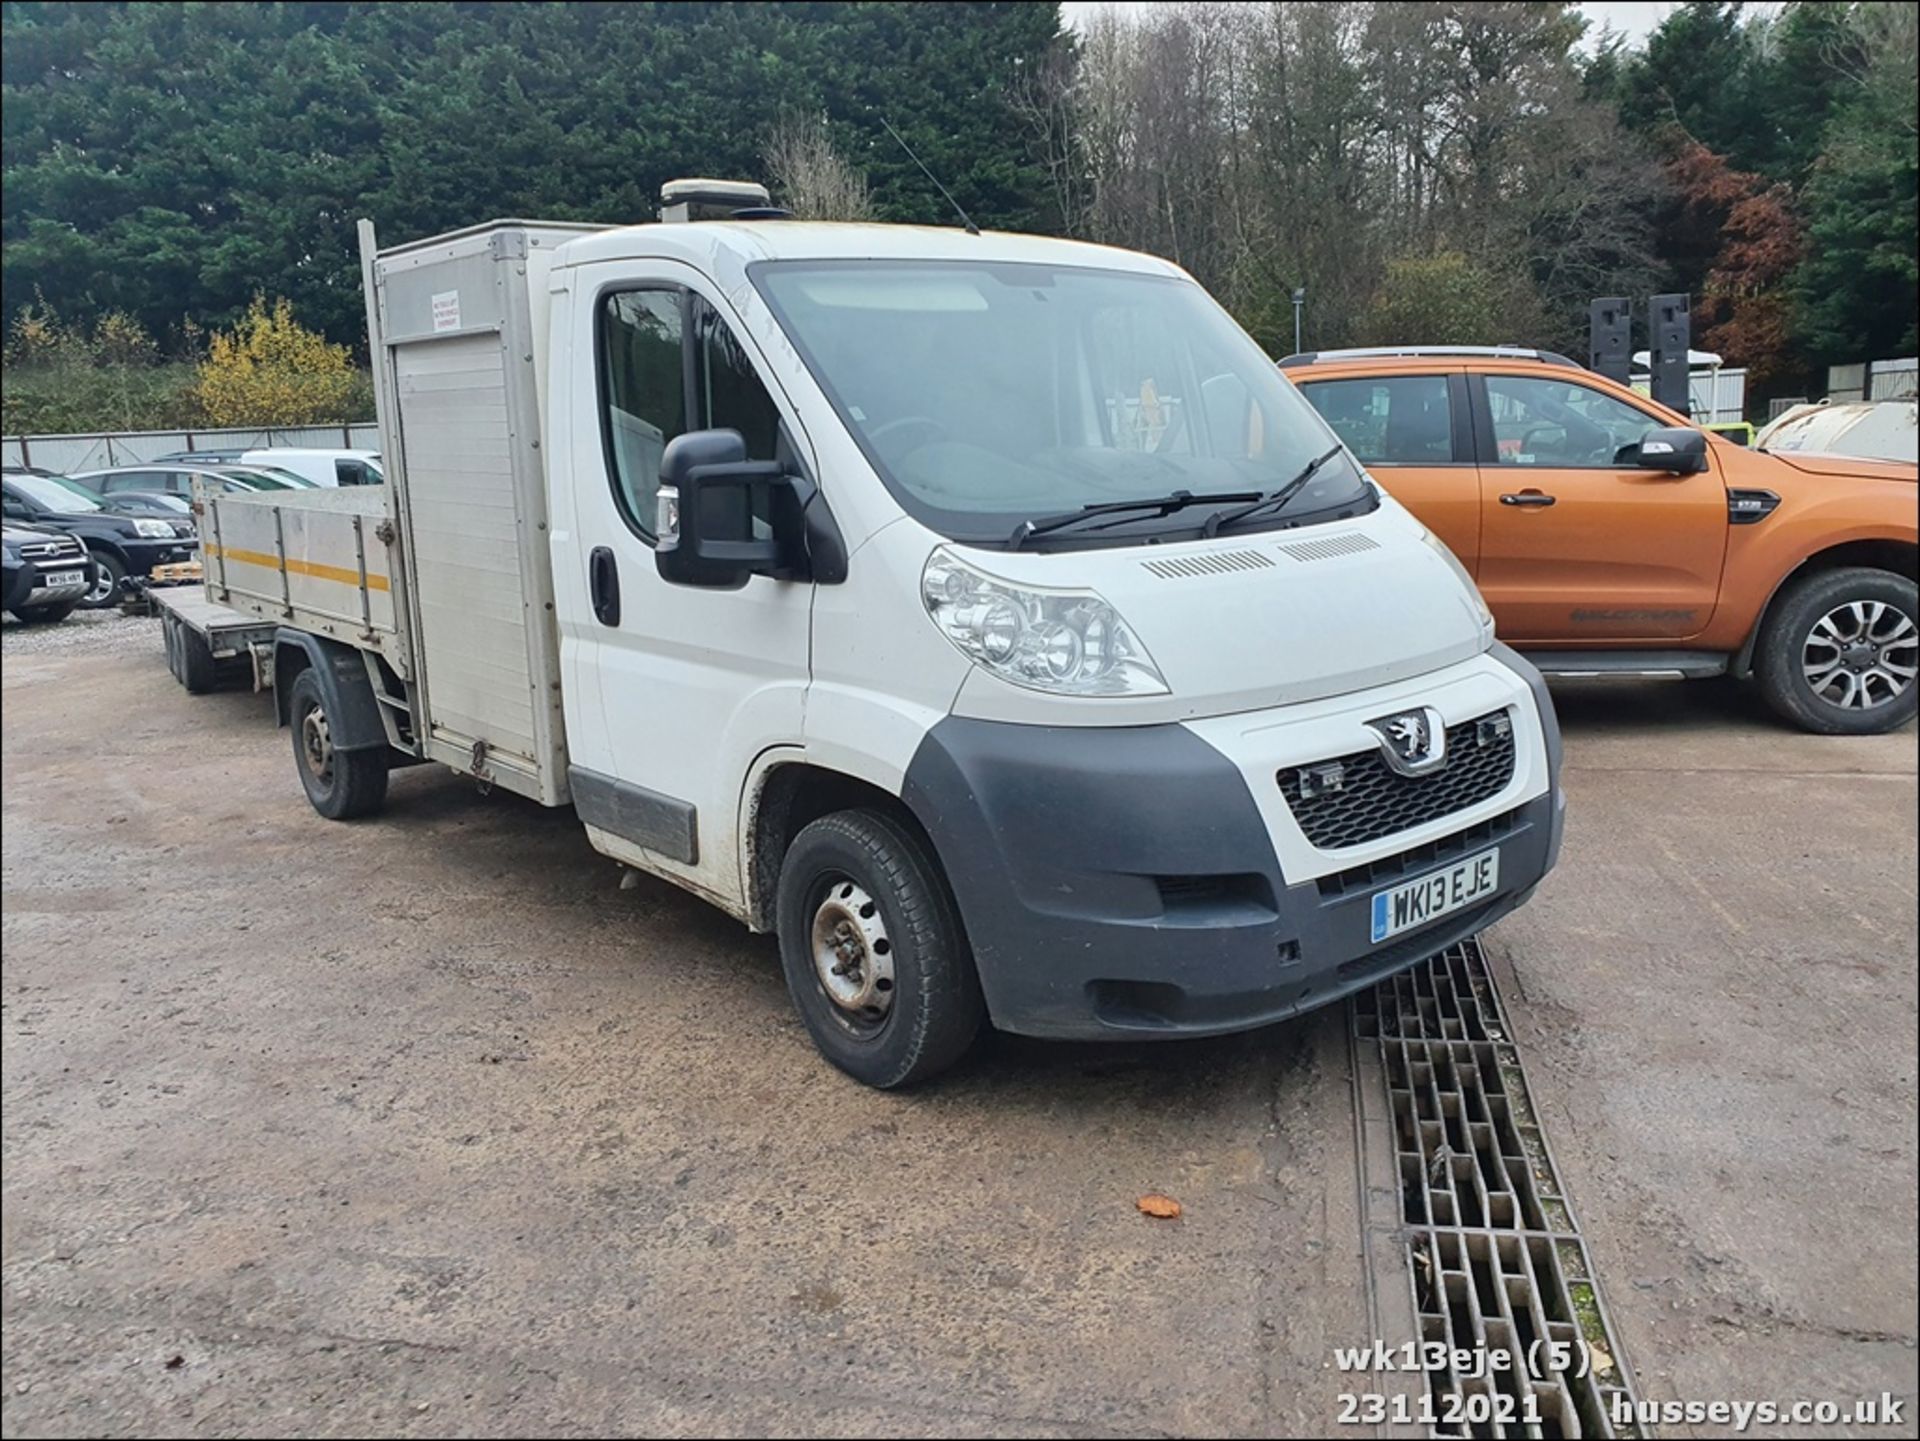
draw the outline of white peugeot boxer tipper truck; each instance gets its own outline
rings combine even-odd
[[[696,892],[757,930],[776,930],[793,1000],[825,1057],[871,1086],[903,1086],[953,1063],[984,1024],[1047,1037],[1176,1037],[1258,1027],[1343,996],[1461,939],[1521,904],[1556,861],[1562,827],[1555,717],[1536,671],[1495,641],[1490,615],[1451,554],[1374,484],[1258,346],[1180,269],[1154,257],[1059,240],[942,229],[747,218],[604,229],[506,220],[380,252],[361,224],[385,486],[201,497],[209,600],[276,626],[255,667],[273,686],[307,795],[330,818],[376,812],[393,765],[430,760],[578,815],[603,853]]]

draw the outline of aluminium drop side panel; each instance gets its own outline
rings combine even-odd
[[[568,802],[567,761],[547,520],[536,355],[545,338],[534,330],[532,295],[543,293],[554,247],[579,231],[573,228],[507,222],[384,252],[373,261],[384,382],[391,401],[388,474],[402,520],[428,756],[551,806]]]
[[[389,520],[387,488],[375,486],[223,493],[196,481],[195,500],[199,507],[204,589],[207,600],[239,614],[325,636],[382,655],[401,677],[409,674],[405,639],[396,603],[399,552]]]

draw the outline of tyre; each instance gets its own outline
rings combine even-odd
[[[217,665],[208,640],[203,634],[183,625],[176,627],[174,641],[177,651],[179,668],[178,677],[189,694],[199,695],[211,692],[217,684]]]
[[[1920,695],[1920,610],[1915,581],[1881,569],[1854,567],[1818,572],[1790,583],[1769,611],[1755,654],[1756,675],[1766,700],[1779,715],[1808,731],[1831,735],[1860,735],[1887,732],[1914,718]]]
[[[94,579],[89,589],[77,603],[86,609],[105,609],[117,603],[122,583],[126,576],[126,568],[116,555],[103,550],[90,551]]]
[[[15,607],[11,613],[22,623],[54,623],[64,620],[79,605],[77,600],[48,605]]]
[[[937,863],[921,840],[902,823],[877,811],[853,810],[830,814],[802,828],[787,852],[779,877],[776,910],[782,964],[791,996],[818,1049],[831,1063],[866,1084],[883,1090],[912,1085],[948,1068],[967,1051],[982,1027],[985,1007],[958,911]]]
[[[388,779],[388,752],[384,746],[346,751],[336,750],[332,744],[333,722],[327,711],[322,686],[314,670],[302,670],[293,682],[288,708],[295,761],[303,787],[314,809],[325,818],[340,820],[366,816],[377,812],[384,802]]]

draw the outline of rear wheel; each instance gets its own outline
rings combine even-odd
[[[384,801],[388,779],[388,753],[385,746],[341,751],[333,746],[334,728],[320,681],[312,669],[300,671],[291,688],[288,709],[296,767],[310,803],[320,815],[339,821],[377,813]]]
[[[885,1090],[914,1084],[948,1068],[965,1053],[981,1029],[985,1008],[958,911],[937,863],[909,827],[878,811],[854,810],[825,816],[802,829],[784,858],[778,886],[777,917],[782,962],[790,993],[819,1051],[836,1066],[868,1085]]]
[[[92,581],[89,589],[77,603],[88,609],[104,609],[116,603],[127,572],[124,564],[112,553],[102,550],[97,550],[90,553],[93,570]]]
[[[1920,608],[1914,580],[1877,568],[1853,567],[1815,573],[1791,584],[1770,610],[1755,656],[1756,672],[1765,698],[1780,715],[1807,730],[1823,734],[1856,735],[1886,732],[1914,718],[1920,693]]]

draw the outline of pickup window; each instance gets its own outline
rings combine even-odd
[[[1662,422],[1619,400],[1579,383],[1552,379],[1490,374],[1485,381],[1500,465],[1612,469],[1633,463],[1633,454],[1644,435]]]
[[[1331,380],[1302,383],[1301,390],[1346,445],[1366,465],[1443,465],[1453,462],[1455,450],[1448,377],[1442,374]]]

